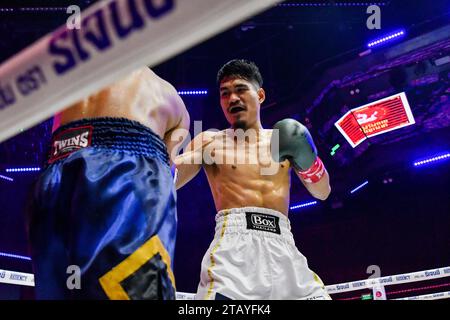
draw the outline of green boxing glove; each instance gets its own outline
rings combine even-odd
[[[287,159],[291,162],[292,166],[296,169],[303,180],[308,183],[313,183],[318,182],[325,172],[325,168],[321,160],[317,155],[317,149],[307,128],[296,120],[292,119],[285,119],[278,122],[274,125],[273,129],[278,129],[278,133],[279,140],[276,141],[277,135],[273,133],[271,141],[272,151],[272,156],[275,161],[281,162]],[[277,142],[279,146],[278,153],[273,149]]]

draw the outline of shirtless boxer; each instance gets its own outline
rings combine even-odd
[[[171,134],[177,129],[189,129],[189,116],[182,100],[173,86],[146,67],[135,71],[127,77],[77,103],[55,116],[50,154],[45,168],[34,187],[28,228],[35,279],[36,299],[175,299],[175,286],[171,263],[173,259],[176,233],[176,199],[169,157],[178,141],[172,141]]]
[[[185,152],[174,160],[178,170],[177,188],[182,187],[204,167],[217,209],[215,236],[202,261],[201,274],[196,299],[330,299],[319,277],[309,269],[306,258],[296,248],[288,219],[290,178],[290,169],[294,170],[309,192],[315,197],[322,200],[326,199],[330,193],[329,176],[323,164],[317,156],[317,151],[308,130],[295,120],[286,119],[275,124],[277,134],[262,127],[260,119],[260,106],[265,99],[260,72],[254,63],[243,60],[233,60],[224,65],[219,72],[217,78],[220,89],[220,101],[223,112],[232,128],[216,132],[205,131],[195,137]],[[275,144],[279,146],[279,152],[276,152]],[[274,165],[277,170],[270,170]]]

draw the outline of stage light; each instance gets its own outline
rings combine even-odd
[[[15,181],[11,178],[6,176],[0,175],[0,179],[3,179],[11,182]]]
[[[186,90],[182,91],[178,91],[178,94],[181,95],[207,95],[208,93],[208,91],[206,90]]]
[[[387,42],[390,42],[405,36],[406,32],[404,30],[400,30],[400,31],[395,32],[378,39],[371,41],[367,44],[367,47],[370,48],[384,44]]]
[[[365,181],[365,182],[358,186],[349,192],[352,194],[359,190],[368,184],[368,181]]]
[[[306,207],[316,205],[317,203],[317,201],[311,201],[309,202],[303,203],[291,206],[290,209],[291,210],[295,210],[297,209]]]
[[[372,1],[364,2],[336,2],[325,1],[323,2],[313,2],[291,3],[281,3],[276,6],[281,7],[324,7],[328,6],[328,7],[332,6],[345,7],[367,7],[371,5],[384,6],[386,5],[386,2],[370,2]]]
[[[31,260],[31,258],[27,256],[25,256],[13,254],[2,252],[0,252],[0,256],[2,257],[6,257],[11,258],[23,260]]]
[[[340,144],[336,144],[332,149],[330,155],[333,156],[335,155],[336,151],[336,150],[340,148]]]
[[[8,173],[26,172],[36,172],[41,170],[41,168],[37,167],[26,167],[22,168],[8,168],[4,171]]]
[[[414,162],[414,166],[417,167],[421,166],[428,165],[431,163],[433,163],[443,161],[450,159],[450,153],[446,153],[438,156],[436,156],[422,160],[416,161]]]

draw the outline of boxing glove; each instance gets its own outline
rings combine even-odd
[[[296,169],[305,182],[314,183],[318,181],[323,175],[325,171],[324,165],[317,155],[317,149],[307,128],[296,120],[292,119],[285,119],[278,122],[274,125],[273,129],[278,130],[278,135],[272,134],[271,148],[272,152],[272,156],[275,161],[281,162],[287,159],[291,162],[292,166]],[[278,142],[279,149],[277,154],[276,148],[272,147]],[[278,137],[278,141],[274,140]]]

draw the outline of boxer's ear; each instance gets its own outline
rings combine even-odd
[[[259,103],[262,104],[265,100],[265,91],[262,87],[257,90],[257,91]]]

